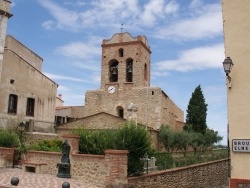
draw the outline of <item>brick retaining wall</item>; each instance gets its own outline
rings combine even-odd
[[[0,167],[12,167],[13,165],[15,150],[17,149],[13,148],[8,148],[0,147]]]
[[[157,173],[152,173],[138,177],[132,177],[128,178],[128,182],[129,188],[169,188],[198,188],[222,188],[228,185],[228,159],[222,160],[211,162],[204,163],[196,165],[193,165],[186,167],[179,168],[156,172]]]
[[[79,136],[73,135],[63,135],[63,139],[67,139],[71,147],[70,152],[71,176],[84,181],[84,182],[95,185],[101,188],[108,187],[117,187],[121,188],[127,186],[127,165],[128,157],[127,159],[128,151],[126,150],[106,150],[104,155],[96,155],[82,154],[78,154],[79,142]],[[40,162],[47,163],[47,173],[57,175],[57,163],[60,163],[62,154],[58,152],[29,151],[28,151],[26,155],[26,160],[33,162]]]

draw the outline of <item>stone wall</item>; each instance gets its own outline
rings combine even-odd
[[[41,72],[42,70],[42,65],[43,59],[36,54],[31,50],[29,49],[20,42],[18,41],[13,37],[7,34],[5,44],[5,48],[11,49],[23,59],[31,65]]]
[[[45,171],[49,174],[57,174],[57,163],[60,162],[62,153],[58,152],[53,152],[35,151],[28,151],[24,156],[24,160],[27,161],[36,162],[47,163],[47,171]]]
[[[183,120],[183,111],[174,104],[172,100],[166,96],[166,95],[160,88],[156,87],[148,87],[150,88],[143,87],[138,88],[134,88],[130,90],[122,90],[118,89],[118,91],[111,95],[107,91],[101,90],[95,90],[86,92],[85,97],[85,117],[93,115],[101,112],[105,112],[113,115],[118,117],[118,107],[124,109],[124,119],[130,119],[132,116],[138,123],[146,125],[156,130],[159,129],[162,124],[169,125],[175,128],[177,124],[177,121],[184,121]],[[131,103],[135,104],[139,108],[133,115],[133,112],[127,110],[127,106]],[[178,126],[181,124],[178,122]]]
[[[127,185],[127,158],[128,150],[109,150],[105,151],[105,155],[96,155],[82,154],[78,154],[79,141],[79,137],[74,135],[64,135],[63,138],[68,140],[68,141],[71,146],[70,154],[71,172],[71,176],[89,184],[97,186],[101,188],[108,187],[123,187]],[[57,163],[61,163],[61,153],[57,152],[30,151],[29,151],[26,154],[25,159],[26,161],[47,163],[47,173],[55,175],[57,174]]]
[[[129,188],[169,188],[183,188],[181,187],[190,188],[222,188],[228,185],[228,159],[222,160],[211,162],[204,163],[196,165],[191,165],[191,166],[173,169],[152,173],[138,177],[132,177],[128,178],[128,182]]]
[[[58,139],[62,139],[61,137],[56,134],[51,133],[47,133],[33,132],[31,133],[27,132],[25,136],[26,137],[25,142],[27,144],[34,144],[41,140],[47,140]]]
[[[40,73],[39,67],[34,67],[30,61],[40,64],[41,58],[39,57],[30,50],[24,46],[18,41],[12,37],[8,36],[6,40],[6,45],[4,51],[1,74],[0,93],[0,119],[2,127],[12,127],[16,126],[21,122],[25,121],[27,122],[32,121],[34,122],[33,126],[36,131],[43,132],[53,132],[54,121],[55,117],[55,112],[56,94],[58,85],[41,72]],[[8,112],[9,105],[8,103],[10,94],[16,95],[17,101],[16,112]],[[26,112],[27,108],[27,101],[28,97],[34,99],[34,111],[30,114]],[[13,122],[17,122],[16,124]]]

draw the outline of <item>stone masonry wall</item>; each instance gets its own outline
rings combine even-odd
[[[161,89],[157,87],[150,87],[148,88],[144,87],[128,90],[119,90],[113,94],[110,94],[105,91],[99,90],[90,91],[86,93],[85,98],[86,102],[85,107],[86,116],[92,115],[101,112],[106,112],[118,117],[117,107],[122,107],[124,110],[124,118],[127,119],[134,115],[131,112],[127,110],[127,106],[131,103],[135,104],[138,109],[134,116],[136,115],[137,122],[148,126],[156,130],[159,129],[162,124],[171,125],[175,128],[176,120],[183,120],[183,112],[168,98],[163,93]],[[167,111],[167,114],[163,114],[162,111]]]
[[[95,185],[101,188],[108,187],[125,187],[127,184],[127,158],[128,150],[109,150],[105,151],[105,155],[96,155],[82,154],[78,154],[79,142],[79,136],[73,135],[64,135],[63,138],[68,140],[71,147],[70,152],[71,176],[78,179],[90,184]],[[61,153],[55,152],[32,151],[28,151],[25,157],[26,161],[47,163],[47,173],[57,175],[57,163],[61,163]]]
[[[36,162],[47,163],[47,173],[50,174],[57,174],[57,163],[59,163],[61,159],[61,153],[59,152],[52,152],[34,151],[28,151],[24,156],[24,160],[27,161]]]
[[[129,188],[182,188],[220,188],[228,186],[228,159],[222,160],[194,165],[189,166],[185,167],[152,173],[138,177],[132,177],[128,178],[128,182]]]
[[[26,137],[25,142],[27,144],[34,144],[41,140],[48,140],[59,139],[63,139],[56,134],[50,133],[43,133],[35,132],[31,133],[27,132],[25,136]]]

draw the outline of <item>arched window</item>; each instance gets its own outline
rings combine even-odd
[[[130,57],[128,60],[127,58],[126,65],[126,82],[133,82],[133,61]]]
[[[119,51],[119,57],[123,57],[124,56],[124,52],[123,48],[120,48]]]
[[[110,81],[111,82],[117,82],[118,80],[118,64],[120,63],[116,60],[111,60],[109,64]]]
[[[124,118],[124,110],[122,106],[118,106],[117,109],[117,111],[118,117],[123,118]]]
[[[147,68],[147,64],[145,64],[144,67],[144,80],[147,81],[147,70],[148,72]]]

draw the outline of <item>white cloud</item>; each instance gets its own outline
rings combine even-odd
[[[66,80],[71,81],[82,82],[86,82],[84,80],[77,78],[71,77],[60,75],[48,73],[44,73],[46,76],[53,80]]]
[[[79,7],[86,5],[86,3],[81,1],[81,0],[74,1],[70,0],[69,1],[65,1],[64,4],[66,5],[70,5],[74,7],[78,7],[81,6]]]
[[[62,29],[72,31],[81,31],[86,28],[106,28],[107,26],[112,30],[119,28],[121,23],[125,23],[126,30],[139,32],[143,32],[151,28],[151,32],[156,38],[167,39],[183,40],[209,38],[215,37],[222,34],[222,27],[221,4],[204,4],[199,0],[194,0],[190,2],[189,6],[185,7],[181,7],[175,0],[168,1],[162,0],[150,0],[146,2],[137,0],[109,0],[105,1],[101,0],[92,1],[81,4],[82,9],[72,9],[72,6],[68,4],[64,4],[64,7],[49,0],[39,0],[40,4],[49,11],[53,18],[48,21],[46,21],[42,24],[45,29],[51,29],[54,27],[57,29]]]
[[[43,22],[42,25],[46,30],[53,30],[55,27],[55,22],[51,20],[50,20]]]
[[[142,23],[143,21],[145,25],[154,25],[154,24],[157,19],[157,17],[161,17],[164,16],[164,0],[151,0],[146,4],[144,5],[144,9],[141,16]]]
[[[160,28],[159,29],[158,33],[156,33],[155,37],[163,39],[174,40],[172,39],[179,40],[185,40],[196,39],[211,38],[221,35],[222,35],[222,18],[221,7],[218,3],[214,5],[207,5],[204,10],[203,9],[199,15],[194,15],[194,17],[177,20],[176,20],[170,24],[168,24],[164,27]]]
[[[202,0],[192,0],[189,6],[189,8],[193,9],[197,9],[198,8],[199,9],[202,5]]]
[[[63,28],[67,28],[71,30],[78,30],[79,28],[78,29],[79,23],[78,25],[79,17],[78,13],[71,11],[58,5],[54,3],[49,0],[39,0],[39,3],[50,12],[50,13],[54,18],[56,22],[57,20],[56,28],[62,29]],[[41,25],[46,26],[46,22],[49,22],[47,21]]]
[[[101,47],[90,43],[85,43],[78,41],[76,42],[72,42],[63,46],[59,47],[55,50],[57,53],[67,57],[71,57],[75,59],[89,59],[94,57],[95,56],[101,56]]]
[[[170,71],[172,70],[184,72],[194,70],[200,70],[210,68],[218,68],[222,66],[221,63],[224,57],[224,45],[222,44],[217,44],[210,46],[206,46],[198,48],[191,49],[184,51],[181,52],[179,58],[174,60],[167,60],[155,63],[156,66],[154,66],[156,71]]]
[[[69,91],[71,89],[66,86],[60,85],[59,85],[57,89],[57,93],[61,93],[67,91]]]
[[[176,13],[179,9],[179,4],[175,1],[170,1],[165,7],[165,13],[168,14]]]

